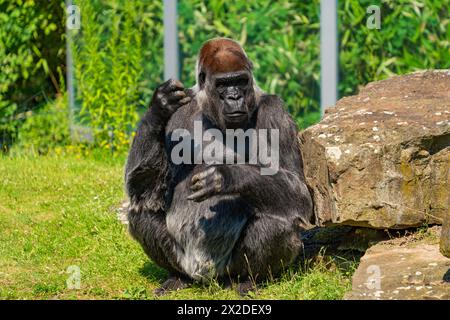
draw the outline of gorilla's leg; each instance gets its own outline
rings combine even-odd
[[[128,214],[129,224],[129,230],[132,236],[139,242],[150,259],[159,266],[169,271],[169,278],[163,283],[159,289],[155,290],[155,294],[160,295],[169,291],[181,289],[187,287],[191,282],[189,278],[184,274],[176,259],[177,245],[172,236],[168,233],[165,218],[165,213],[161,211],[157,212],[143,210],[137,206],[131,206]]]
[[[256,215],[250,219],[234,249],[232,255],[228,268],[229,276],[233,278],[240,278],[244,283],[244,287],[247,287],[246,281],[257,282],[279,274],[282,269],[292,263],[301,251],[302,247],[302,243],[300,239],[300,231],[295,222],[291,220],[286,219],[282,216],[265,214],[261,215]]]

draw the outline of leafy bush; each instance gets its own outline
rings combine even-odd
[[[359,86],[369,82],[386,78],[396,74],[403,74],[422,69],[443,69],[450,68],[450,0],[417,1],[405,0],[392,1],[368,0],[355,1],[354,0],[339,1],[340,64],[340,81],[339,86],[340,96],[345,96],[355,93]],[[371,5],[378,5],[381,9],[381,30],[371,30],[366,27],[366,8]]]
[[[152,92],[163,79],[163,46],[162,1],[89,0],[75,0],[81,11],[81,30],[72,32],[78,110],[73,111],[76,126],[92,128],[94,145],[113,152],[126,150],[140,114],[147,106]],[[181,80],[188,86],[194,85],[196,57],[202,43],[212,37],[223,36],[236,39],[244,46],[255,65],[255,76],[260,86],[266,91],[280,95],[285,101],[287,108],[302,129],[320,120],[320,59],[319,35],[320,0],[306,1],[283,0],[235,1],[213,0],[179,0],[179,34],[181,53]],[[339,4],[340,66],[340,97],[355,93],[360,85],[396,74],[401,74],[428,68],[444,69],[450,67],[450,29],[449,16],[450,0],[397,0],[340,0]],[[62,35],[64,28],[62,13],[63,1],[54,2],[25,0],[0,1],[0,142],[2,146],[15,135],[16,129],[30,108],[23,100],[28,99],[33,107],[41,106],[46,97],[58,91],[58,81],[54,81],[65,50]],[[366,27],[366,8],[373,3],[381,7],[381,30],[371,30]],[[53,88],[49,94],[48,86]]]
[[[196,55],[202,43],[211,38],[219,36],[234,38],[242,44],[255,64],[256,78],[262,88],[271,93],[276,93],[284,99],[288,109],[301,127],[305,128],[320,119],[320,0],[304,1],[281,0],[277,1],[266,0],[254,1],[191,0],[179,2],[179,15],[180,43],[182,51],[182,80],[191,85],[195,78],[194,72]],[[421,69],[450,67],[450,29],[449,16],[450,0],[418,1],[404,0],[394,1],[382,0],[340,0],[338,10],[340,45],[340,73],[339,92],[341,97],[355,93],[360,85],[396,74],[402,74]],[[378,5],[381,9],[381,30],[371,30],[365,26],[368,15],[365,9],[371,5]]]
[[[90,127],[93,131],[95,145],[102,148],[118,151],[127,150],[131,133],[135,127],[139,117],[138,111],[144,109],[155,86],[161,82],[163,69],[162,56],[162,5],[160,1],[124,1],[80,0],[74,2],[80,7],[81,15],[81,29],[74,37],[74,60],[77,91],[77,97],[81,108],[75,111],[75,120],[81,124]]]
[[[39,155],[46,154],[60,147],[66,146],[70,144],[69,115],[66,95],[56,99],[40,108],[37,112],[28,111],[27,118],[22,125],[18,135],[17,142],[13,147],[12,154],[24,153],[39,154]]]
[[[65,58],[63,33],[63,1],[4,0],[0,0],[0,146],[2,151],[6,151],[13,141],[16,135],[18,127],[24,117],[24,112],[42,104],[47,99],[54,97],[60,90],[60,85],[58,81],[58,75]]]
[[[319,105],[320,89],[319,33],[320,27],[319,20],[320,0],[309,2],[286,0],[278,1],[264,0],[256,1],[190,0],[179,2],[179,19],[180,43],[182,54],[182,81],[191,86],[195,80],[194,72],[195,68],[196,56],[203,42],[213,37],[222,36],[232,38],[240,42],[245,48],[250,58],[254,62],[255,76],[259,85],[266,91],[280,95],[285,101],[287,108],[301,126],[305,127],[320,119],[320,109]]]

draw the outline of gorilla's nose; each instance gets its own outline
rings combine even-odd
[[[233,100],[237,100],[241,98],[243,96],[237,92],[231,92],[226,95],[226,99]]]
[[[234,96],[230,97],[227,97],[225,101],[227,105],[233,109],[233,111],[240,111],[241,107],[242,109],[243,101],[243,97],[239,96]]]

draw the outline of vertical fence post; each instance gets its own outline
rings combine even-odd
[[[164,76],[165,80],[172,78],[179,79],[179,50],[178,43],[177,20],[177,0],[164,0],[164,15],[163,19],[164,23]]]
[[[69,13],[68,14],[68,9],[72,4],[72,0],[66,0],[66,6],[65,10],[66,18],[66,75],[67,89],[69,109],[69,126],[72,139],[74,134],[73,130],[74,118],[75,99],[74,94],[75,94],[74,87],[73,67],[72,44],[72,35],[67,22],[68,17]]]
[[[321,77],[321,113],[323,115],[326,108],[335,104],[338,96],[338,91],[337,87],[338,83],[338,43],[337,20],[337,4],[338,0],[321,0],[320,13],[320,37]]]

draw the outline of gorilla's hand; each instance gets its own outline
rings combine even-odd
[[[192,99],[185,94],[183,84],[177,80],[171,79],[164,83],[158,88],[154,94],[151,105],[150,111],[158,118],[162,120],[167,122],[175,111],[182,106],[188,104]]]
[[[188,200],[192,200],[196,202],[200,202],[220,193],[224,190],[225,179],[226,171],[224,166],[211,166],[196,174],[192,177],[191,182],[191,189],[193,193],[187,197]]]

